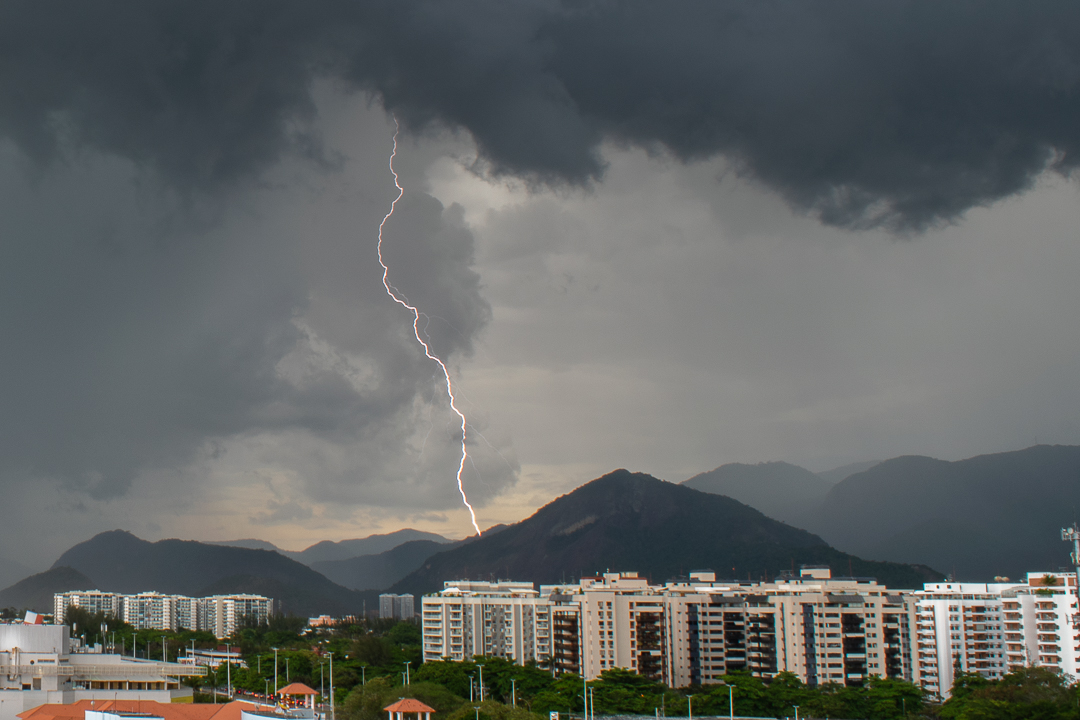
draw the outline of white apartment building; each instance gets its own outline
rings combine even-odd
[[[100,613],[117,618],[122,617],[123,611],[122,602],[123,594],[104,592],[97,590],[60,593],[54,594],[54,623],[63,624],[65,620],[66,609],[70,606],[77,607],[85,610],[92,614]]]
[[[273,600],[264,596],[243,594],[198,598],[149,592],[128,595],[93,591],[72,591],[54,594],[54,623],[61,624],[65,622],[68,607],[79,607],[95,613],[100,612],[119,618],[138,629],[173,630],[183,629],[212,631],[218,638],[230,637],[246,618],[259,623],[267,622],[273,612]]]
[[[180,687],[180,677],[205,674],[204,667],[183,667],[178,664],[136,660],[130,658],[93,652],[80,652],[77,643],[71,641],[69,627],[61,625],[0,624],[0,720],[16,720],[17,714],[46,703],[70,704],[82,699],[97,700],[129,699],[134,700],[155,700],[162,702],[191,701],[192,689]]]
[[[163,595],[155,592],[146,592],[133,595],[124,596],[122,604],[122,620],[138,629],[154,629],[175,630],[179,627],[188,627],[181,624],[177,611],[178,596]]]
[[[1015,593],[1016,584],[1000,583],[946,583],[926,583],[923,590],[914,593],[916,609],[916,635],[914,644],[916,652],[915,682],[934,695],[947,697],[954,681],[957,666],[963,672],[976,672],[990,679],[998,679],[1008,671],[1003,624],[1003,593]]]
[[[422,598],[422,628],[425,662],[447,658],[458,661],[466,660],[478,655],[500,657],[522,664],[532,661],[545,662],[551,655],[551,601],[547,598],[541,598],[531,583],[454,581],[444,583],[444,589],[440,593]]]
[[[924,590],[914,594],[917,608],[916,671],[915,681],[928,691],[941,697],[948,697],[957,670],[983,675],[989,679],[998,679],[1014,668],[1035,665],[1059,670],[1074,678],[1080,674],[1080,633],[1075,622],[1078,615],[1076,573],[1028,573],[1025,582],[984,584],[974,583],[936,583],[924,585]]]

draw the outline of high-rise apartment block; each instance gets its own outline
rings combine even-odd
[[[572,584],[536,588],[528,582],[447,582],[442,592],[422,599],[422,625],[425,660],[498,656],[520,663],[532,662],[594,678],[610,668],[625,668],[676,687],[714,682],[730,671],[746,671],[763,679],[790,671],[809,684],[862,685],[875,676],[910,680],[938,697],[948,697],[957,672],[976,673],[995,680],[1017,667],[1037,665],[1080,676],[1080,614],[1076,573],[1029,573],[1024,582],[969,583],[930,583],[918,592],[891,590],[867,578],[833,578],[828,567],[803,567],[798,576],[781,576],[772,582],[750,583],[717,580],[712,572],[691,573],[689,578],[656,587],[634,573],[608,573]]]
[[[957,672],[974,672],[991,679],[1000,678],[1013,668],[1034,665],[1055,669],[1075,677],[1080,669],[1080,631],[1077,626],[1078,615],[1076,573],[1029,573],[1024,583],[932,583],[913,594],[916,604],[916,682],[932,693],[947,698]]]
[[[100,612],[121,619],[138,629],[176,630],[180,629],[203,630],[212,632],[219,638],[229,637],[244,622],[266,623],[273,613],[273,600],[264,596],[241,594],[198,598],[149,592],[134,594],[109,593],[94,590],[62,592],[54,594],[54,623],[64,624],[68,607],[77,607],[93,613]]]
[[[446,582],[443,592],[422,599],[422,614],[425,660],[466,659],[476,655],[494,655],[521,663],[533,661],[594,678],[610,668],[625,668],[677,687],[709,682],[732,670],[746,670],[765,679],[789,670],[811,684],[831,682],[858,686],[874,675],[912,679],[909,633],[913,609],[907,598],[867,579],[834,579],[826,568],[804,568],[800,575],[766,583],[717,582],[713,573],[692,573],[688,580],[654,587],[634,573],[609,573],[571,585],[542,586],[538,592],[530,583]]]
[[[415,616],[415,611],[414,596],[411,594],[403,594],[399,595],[395,594],[384,593],[379,596],[380,606],[380,619],[412,620]]]

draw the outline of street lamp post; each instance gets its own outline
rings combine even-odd
[[[273,647],[275,659],[274,664],[274,673],[275,695],[276,696],[278,689],[278,648]]]
[[[733,709],[733,685],[723,682],[719,683],[724,685],[728,688],[729,692],[729,716],[730,720],[733,720],[734,716]]]
[[[483,677],[483,664],[478,665],[479,671],[479,682],[480,700],[482,704],[485,700],[485,691]]]
[[[688,701],[688,720],[692,720],[692,702],[693,694],[687,695]]]
[[[511,680],[512,686],[512,706],[516,709],[516,681],[513,677]]]
[[[405,676],[405,685],[407,686],[411,684],[411,678],[410,673],[411,661],[406,661],[403,663],[406,667]]]
[[[793,707],[795,711],[795,720],[798,720],[799,716],[798,714],[799,706],[797,705],[793,705]]]
[[[331,711],[331,720],[336,720],[333,680],[333,652],[329,652],[329,677],[330,689]]]
[[[475,675],[470,673],[469,677],[470,681],[470,702],[474,702],[474,679]]]
[[[231,701],[232,698],[231,681],[231,648],[230,644],[226,643],[226,657],[227,679],[227,695]]]
[[[163,650],[163,659],[162,657],[163,662],[167,662],[166,649],[166,640],[164,634],[162,637],[161,635]],[[148,660],[149,658],[149,649],[148,651]]]
[[[595,708],[594,693],[595,687],[589,687],[589,702],[590,714],[591,720],[595,720]]]

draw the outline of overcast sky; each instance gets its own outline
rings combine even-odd
[[[1073,174],[1080,140],[1080,20],[1073,4],[675,2],[372,2],[108,2],[79,5],[20,0],[0,7],[0,486],[4,501],[3,554],[40,569],[68,547],[106,529],[125,528],[146,539],[259,537],[289,549],[411,526],[459,537],[471,530],[455,484],[461,428],[450,412],[440,372],[412,338],[411,315],[385,294],[376,252],[377,227],[398,193],[388,166],[397,117],[402,126],[396,163],[404,193],[386,227],[384,251],[391,283],[421,309],[433,350],[446,358],[471,430],[464,482],[482,527],[519,520],[558,495],[620,466],[677,482],[725,463],[785,460],[815,470],[909,453],[954,459],[1048,443],[1077,444],[1080,400],[1080,206]]]

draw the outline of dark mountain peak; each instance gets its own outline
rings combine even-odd
[[[624,526],[631,524],[654,526],[685,511],[688,503],[693,503],[693,496],[702,495],[696,490],[656,478],[648,474],[619,469],[587,483],[567,494],[557,498],[524,522],[528,523],[535,518],[549,527],[548,535],[566,536],[602,521],[604,525]],[[708,502],[727,513],[760,515],[757,511],[727,497],[711,496]]]
[[[866,563],[831,549],[818,537],[766,517],[761,512],[728,497],[709,494],[620,468],[553,500],[530,517],[499,532],[433,555],[417,570],[390,589],[394,592],[426,593],[438,589],[445,580],[510,578],[548,584],[596,573],[605,569],[634,570],[656,579],[674,577],[693,567],[709,567],[735,575],[771,576],[795,563],[835,565],[838,570],[852,563],[857,574],[876,576],[904,587],[938,574],[902,566]]]
[[[95,579],[99,590],[128,593],[151,591],[196,595],[209,585],[228,580],[231,587],[261,586],[250,578],[260,578],[259,583],[271,583],[281,591],[273,597],[280,602],[282,610],[301,614],[326,612],[344,614],[355,611],[360,600],[355,593],[332,582],[307,566],[273,551],[209,544],[191,540],[171,539],[148,542],[124,531],[112,531],[100,534],[67,550],[54,567],[67,566]]]
[[[87,558],[104,557],[114,557],[118,558],[145,551],[152,544],[127,531],[118,529],[100,533],[87,540],[72,547],[59,557],[52,567],[79,567]]]

